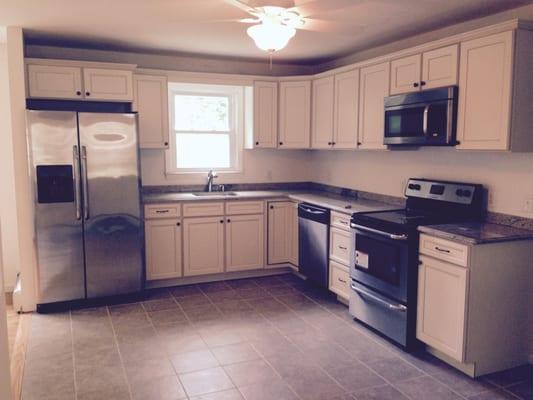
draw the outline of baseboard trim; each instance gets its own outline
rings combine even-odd
[[[11,383],[13,399],[20,400],[22,397],[22,386],[26,355],[30,329],[31,319],[32,315],[30,313],[26,314],[21,314],[18,325],[16,337],[11,356],[10,366],[11,378]]]

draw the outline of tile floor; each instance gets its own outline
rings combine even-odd
[[[152,291],[142,303],[78,310],[59,314],[37,315],[33,317],[23,388],[23,400],[104,400],[290,400],[294,399],[361,400],[378,400],[533,399],[533,366],[527,366],[475,380],[470,379],[425,353],[414,355],[405,353],[351,320],[345,307],[328,294],[312,288],[294,276],[286,275],[179,287]]]

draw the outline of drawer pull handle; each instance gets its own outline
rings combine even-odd
[[[168,208],[167,210],[156,210],[156,213],[162,214],[163,213],[167,213],[169,212]]]
[[[435,250],[436,250],[440,252],[448,253],[449,255],[450,251],[450,250],[440,248],[437,246],[435,246]]]
[[[338,222],[344,225],[349,225],[348,221],[345,221],[341,220]]]
[[[340,281],[342,283],[346,284],[347,283],[346,280],[344,280],[339,277],[338,276],[338,281]]]
[[[338,248],[342,250],[347,250],[347,247],[341,246],[339,244]]]

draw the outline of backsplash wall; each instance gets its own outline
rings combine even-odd
[[[524,208],[527,198],[533,199],[533,154],[523,153],[477,152],[468,152],[447,148],[422,148],[418,150],[370,151],[312,151],[310,181],[395,196],[402,196],[406,179],[412,177],[481,183],[488,189],[489,194],[488,211],[533,218],[533,213],[526,212]]]

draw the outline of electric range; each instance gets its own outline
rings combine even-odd
[[[352,215],[351,224],[355,244],[350,271],[351,278],[350,313],[356,319],[366,324],[407,349],[415,347],[417,276],[419,235],[417,229],[419,225],[425,225],[482,220],[483,216],[483,187],[478,184],[439,181],[411,178],[405,188],[406,208],[381,211],[357,213]]]

